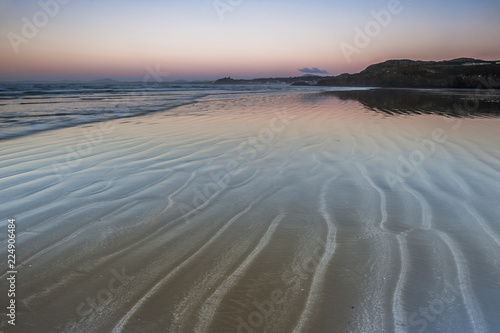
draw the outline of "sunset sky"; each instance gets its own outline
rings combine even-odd
[[[356,72],[373,63],[390,59],[441,60],[462,57],[471,57],[493,60],[500,60],[500,0],[463,1],[459,0],[400,0],[386,1],[362,0],[354,1],[320,0],[297,1],[287,0],[270,1],[258,0],[63,0],[0,0],[0,80],[50,79],[95,79],[109,77],[121,80],[140,80],[148,73],[146,68],[158,68],[169,76],[167,80],[184,79],[214,79],[226,76],[242,78],[301,75],[314,68],[336,75],[346,72]],[[388,11],[392,6],[399,9],[384,26],[372,31],[369,44],[357,48],[348,61],[340,45],[355,46],[356,28],[364,30],[374,18],[372,12]],[[34,23],[37,31],[29,28]]]

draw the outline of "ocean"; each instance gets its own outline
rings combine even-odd
[[[139,116],[156,112],[166,112],[179,106],[197,102],[207,98],[229,98],[238,96],[270,94],[286,91],[301,91],[305,89],[278,85],[220,86],[209,84],[139,83],[67,83],[63,84],[49,83],[32,84],[28,83],[14,84],[0,84],[0,139],[16,137],[47,130],[113,119]]]

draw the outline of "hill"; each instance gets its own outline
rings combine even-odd
[[[307,75],[296,77],[289,77],[267,78],[245,79],[234,79],[230,77],[221,78],[213,82],[215,84],[221,84],[225,85],[236,84],[293,84],[298,82],[303,83],[307,83],[304,85],[316,85],[320,80],[325,79],[334,78],[331,76],[325,76]]]
[[[500,61],[487,61],[469,58],[460,58],[447,61],[425,61],[401,60],[390,60],[369,66],[364,70],[359,73],[353,74],[342,74],[338,76],[318,81],[318,86],[342,86],[375,87],[418,88],[470,88],[474,89],[479,87],[500,89]],[[487,80],[491,83],[491,87],[485,87],[484,81]]]

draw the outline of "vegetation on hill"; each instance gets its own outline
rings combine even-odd
[[[500,88],[500,62],[494,61],[488,61],[466,58],[461,58],[448,61],[442,61],[438,62],[430,61],[392,60],[377,64],[371,65],[361,72],[356,74],[345,74],[319,81],[317,85],[324,86],[344,86],[377,87],[418,88]],[[490,87],[485,86],[485,81],[490,82]]]

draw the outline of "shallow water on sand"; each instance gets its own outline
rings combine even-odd
[[[496,332],[500,326],[500,286],[500,208],[497,201],[500,196],[500,104],[498,95],[469,92],[381,91],[288,93],[220,99],[208,98],[200,102],[179,107],[174,115],[170,112],[55,130],[1,142],[1,248],[7,248],[7,218],[17,218],[17,332],[139,332]],[[0,257],[2,280],[6,279],[7,255]],[[9,327],[3,315],[1,329]]]

